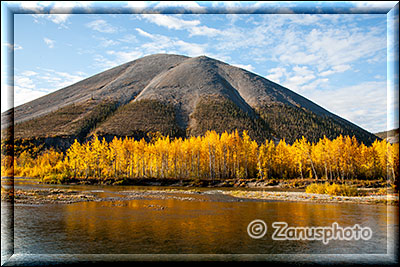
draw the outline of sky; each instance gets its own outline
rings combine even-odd
[[[240,67],[269,79],[304,96],[317,104],[371,132],[377,132],[398,127],[398,68],[392,67],[398,64],[398,30],[398,7],[393,9],[397,2],[242,2],[68,2],[2,2],[2,93],[1,112],[13,106],[6,99],[13,92],[13,105],[17,106],[116,66],[147,55],[159,53],[179,54],[193,57],[203,55]],[[13,10],[13,26],[4,10],[6,5]],[[9,79],[4,79],[11,71],[7,67],[13,58],[14,76]],[[397,29],[397,38],[391,33]]]

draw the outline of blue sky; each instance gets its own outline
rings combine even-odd
[[[171,2],[130,2],[103,3],[95,2],[19,2],[7,3],[21,14],[14,14],[14,44],[5,34],[7,27],[2,22],[2,112],[7,109],[6,94],[7,80],[3,78],[6,73],[7,56],[14,55],[14,105],[17,106],[120,64],[151,54],[168,53],[195,56],[205,55],[251,71],[280,84],[306,97],[332,112],[349,120],[367,130],[375,132],[398,127],[398,115],[392,110],[399,105],[393,92],[398,82],[398,71],[394,76],[391,64],[399,61],[393,52],[398,46],[398,39],[389,36],[388,31],[393,31],[393,21],[398,23],[398,11],[386,14],[397,2],[342,2],[338,3],[254,2],[184,2]],[[186,14],[164,14],[173,12]],[[297,14],[306,11],[311,14]]]

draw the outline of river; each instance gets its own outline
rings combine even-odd
[[[364,259],[363,255],[374,254],[386,254],[391,252],[394,237],[393,232],[398,233],[398,206],[372,205],[349,203],[315,203],[244,200],[221,194],[221,190],[230,189],[203,188],[198,190],[202,193],[190,192],[169,192],[170,188],[161,187],[57,185],[42,185],[16,181],[15,188],[65,188],[95,193],[112,198],[136,191],[153,190],[167,197],[123,200],[91,201],[63,204],[15,204],[13,209],[14,215],[14,254],[22,255],[51,254],[77,255],[90,254],[114,255],[117,261],[119,255],[161,254],[182,255],[186,254],[217,255],[274,255],[278,254],[325,255],[358,255],[358,259]],[[352,227],[357,224],[361,227],[370,229],[372,234],[368,240],[331,240],[326,244],[319,240],[274,240],[273,235],[274,229],[271,225],[275,222],[284,222],[293,227],[329,227],[335,222],[341,227]],[[248,224],[257,219],[263,221],[267,227],[265,236],[255,239],[248,234]],[[6,209],[3,203],[2,218]]]

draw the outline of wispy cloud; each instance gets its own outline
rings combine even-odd
[[[197,13],[202,13],[206,11],[206,7],[203,6],[193,1],[161,1],[157,3],[157,4],[154,8],[157,10],[164,10],[169,8],[178,9],[182,9],[185,11],[191,11]]]
[[[326,76],[331,75],[337,73],[341,73],[346,71],[352,68],[351,67],[351,66],[347,64],[342,64],[344,65],[338,65],[334,66],[330,69],[323,72],[319,73],[320,76]]]
[[[9,43],[5,42],[5,43],[2,44],[4,45],[9,49],[14,51],[21,50],[24,48],[20,45],[16,44],[13,45]]]
[[[95,20],[86,24],[87,27],[92,29],[93,30],[104,33],[114,33],[118,31],[118,28],[111,25],[106,21],[102,19],[97,19],[99,20]]]
[[[46,37],[44,38],[43,39],[46,45],[50,48],[54,48],[55,41],[50,39]]]
[[[96,61],[96,65],[106,69],[131,61],[143,56],[151,54],[160,53],[181,54],[189,56],[198,56],[207,54],[207,44],[201,44],[192,42],[188,42],[175,37],[170,37],[160,34],[150,33],[140,28],[136,28],[135,31],[141,36],[148,38],[147,41],[140,44],[137,44],[133,47],[131,47],[109,50],[102,54],[98,54],[94,55],[94,60]],[[132,35],[127,35],[125,40],[120,41],[127,41],[131,39],[137,43],[137,39]]]
[[[200,24],[200,20],[186,20],[180,19],[174,16],[171,16],[159,14],[143,14],[142,17],[151,22],[156,24],[156,25],[165,27],[169,29],[174,29],[178,30],[192,27],[196,26]]]
[[[145,37],[153,39],[154,37],[153,35],[139,28],[134,29],[141,35]]]
[[[152,34],[145,31],[139,28],[136,28],[136,31],[141,35],[148,38],[152,39],[152,42],[147,42],[140,46],[140,47],[146,54],[166,52],[171,53],[181,53],[185,54],[189,56],[196,56],[205,54],[206,50],[207,44],[190,43],[182,40],[178,38],[172,38],[164,35],[158,34]]]
[[[36,23],[40,23],[40,19],[45,19],[66,28],[67,27],[65,24],[70,16],[70,14],[32,14],[33,19],[34,17],[34,22]]]
[[[38,73],[34,71],[28,70],[23,72],[22,71],[22,75],[28,77],[34,76],[38,75]]]
[[[285,76],[286,70],[286,68],[282,67],[277,67],[269,70],[269,74],[265,77],[277,83],[281,83],[281,78]]]
[[[387,95],[386,94],[386,81],[382,82],[364,82],[351,86],[347,86],[337,89],[305,91],[304,93],[306,97],[323,106],[332,112],[350,121],[355,122],[362,127],[368,129],[369,131],[376,132],[386,128]]]
[[[255,70],[254,66],[253,66],[250,64],[245,65],[243,64],[231,64],[231,65],[244,69],[249,71],[253,71]]]
[[[36,86],[34,81],[33,81],[31,77],[26,76],[22,75],[15,75],[14,78],[14,106],[17,106],[21,104],[25,103],[42,96],[46,95],[48,92],[43,90],[39,90]]]
[[[222,34],[220,30],[203,25],[199,25],[202,23],[198,20],[187,20],[180,18],[176,16],[157,14],[143,14],[142,17],[148,21],[155,24],[159,26],[165,27],[169,29],[182,30],[186,30],[191,34],[188,36],[206,36],[213,37]]]
[[[139,51],[117,51],[111,50],[106,53],[108,55],[114,56],[115,58],[112,62],[111,64],[114,66],[127,62],[137,59],[142,56],[143,56],[143,53]]]
[[[57,90],[63,88],[79,81],[87,77],[86,73],[80,72],[72,73],[57,71],[50,69],[38,69],[37,71],[27,70],[14,76],[14,106],[17,106],[35,99]]]

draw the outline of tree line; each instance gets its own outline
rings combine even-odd
[[[262,179],[309,178],[330,180],[365,179],[389,179],[393,182],[398,179],[399,165],[399,145],[377,140],[372,145],[368,146],[358,142],[356,138],[341,135],[332,140],[325,137],[314,143],[303,137],[290,144],[286,143],[284,139],[277,142],[268,139],[260,145],[255,141],[251,139],[245,130],[240,135],[237,130],[231,133],[226,132],[219,134],[214,131],[208,131],[202,136],[193,136],[189,138],[171,138],[158,133],[152,134],[149,142],[132,138],[115,138],[109,142],[94,135],[92,139],[84,143],[76,141],[64,152],[59,152],[53,149],[49,149],[39,153],[32,153],[35,149],[23,150],[19,155],[14,157],[2,155],[2,176],[13,174],[17,176],[36,177],[44,179],[56,178],[61,179],[96,179],[101,180],[121,178],[160,178],[183,179],[233,179],[258,178]]]

